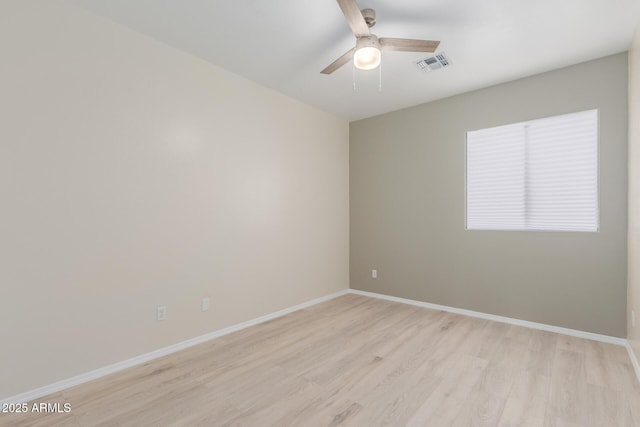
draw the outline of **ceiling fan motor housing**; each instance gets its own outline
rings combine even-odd
[[[363,48],[369,47],[373,47],[377,49],[380,49],[378,38],[376,35],[372,34],[370,35],[357,38],[356,45],[356,50]]]

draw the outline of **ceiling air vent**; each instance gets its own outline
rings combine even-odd
[[[445,53],[441,52],[434,56],[423,59],[416,62],[417,66],[424,72],[431,72],[443,68],[450,66],[450,62]]]

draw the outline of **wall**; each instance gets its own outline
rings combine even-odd
[[[0,118],[0,193],[2,202],[0,229],[0,324],[0,399],[309,300],[348,288],[348,121],[300,103],[58,0],[12,0],[0,2]],[[160,323],[154,319],[158,305],[167,305],[168,319]],[[211,311],[200,312],[200,303],[203,296],[211,297]]]
[[[350,127],[351,281],[352,288],[620,337],[626,336],[627,110],[627,53],[620,54],[352,123]],[[600,109],[600,233],[465,231],[465,131],[595,108]],[[378,279],[371,279],[371,269],[378,269]]]
[[[629,194],[628,249],[628,340],[638,359],[640,359],[640,23],[629,51],[629,98],[628,102],[629,112]],[[632,309],[636,314],[636,326],[632,326]]]

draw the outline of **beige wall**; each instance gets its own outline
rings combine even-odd
[[[243,79],[193,57],[57,0],[11,0],[0,2],[0,204],[0,286],[0,399],[328,294],[348,288],[348,122],[305,105]],[[154,312],[159,304],[168,306],[168,320],[157,323]],[[211,296],[211,311],[200,312],[200,300]]]
[[[640,360],[640,24],[629,52],[629,195],[628,256],[628,339],[636,355]],[[632,326],[632,310],[636,315],[636,326]]]
[[[352,123],[350,127],[351,288],[364,290],[620,337],[626,336],[627,124],[627,53],[616,55],[365,120]],[[465,231],[465,131],[595,108],[600,109],[600,201],[601,231],[597,233]],[[371,269],[378,269],[378,279],[371,279]]]

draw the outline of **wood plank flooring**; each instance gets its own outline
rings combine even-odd
[[[623,347],[361,296],[347,295],[288,315],[39,400],[72,404],[71,414],[0,414],[1,426],[410,426],[640,426],[640,388],[631,364]]]

